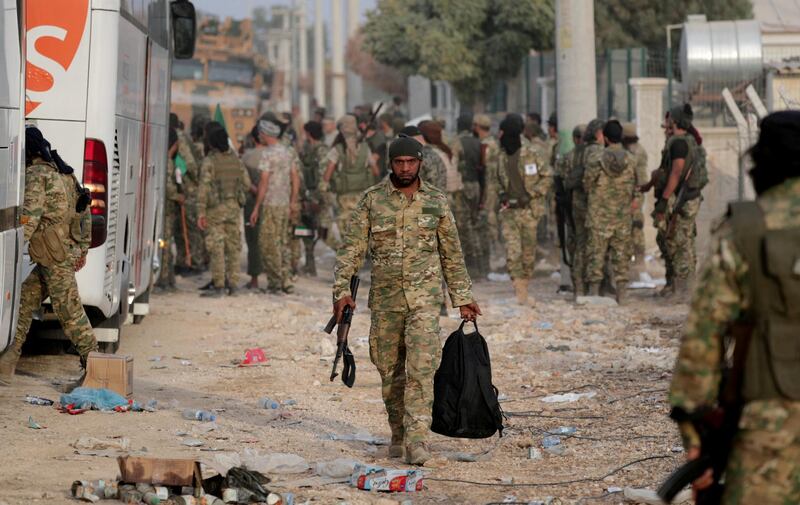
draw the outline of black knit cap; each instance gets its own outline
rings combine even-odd
[[[408,136],[400,136],[392,142],[389,147],[389,159],[392,160],[398,157],[405,156],[413,157],[420,160],[423,158],[422,151],[422,145],[416,140]]]
[[[603,128],[603,135],[612,143],[620,143],[622,139],[623,128],[620,122],[616,120],[609,120]]]

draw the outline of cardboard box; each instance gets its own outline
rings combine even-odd
[[[178,486],[193,487],[197,489],[202,489],[202,476],[199,462],[189,459],[169,459],[129,456],[123,456],[118,458],[121,482],[133,484],[140,483],[168,486]]]
[[[89,354],[87,362],[87,373],[83,385],[84,387],[109,389],[127,398],[131,398],[133,394],[133,356],[106,354],[94,352]]]

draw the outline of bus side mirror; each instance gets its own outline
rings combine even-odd
[[[174,58],[179,59],[189,59],[193,57],[195,47],[196,29],[196,17],[194,4],[187,0],[176,0],[171,3],[171,8],[174,49]]]

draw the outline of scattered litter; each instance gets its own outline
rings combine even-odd
[[[514,483],[514,479],[515,478],[506,476],[507,477],[502,477],[498,479],[502,484],[512,484]]]
[[[315,474],[322,477],[339,478],[348,477],[352,475],[356,466],[360,464],[356,460],[345,458],[338,458],[333,460],[325,462],[318,462],[315,467]]]
[[[545,348],[546,350],[556,352],[563,352],[570,351],[570,346],[562,344],[563,345],[547,345]]]
[[[262,348],[259,347],[255,348],[246,349],[244,358],[238,366],[245,366],[260,365],[265,363],[268,361],[264,352]]]
[[[538,460],[542,458],[542,453],[540,449],[535,447],[529,447],[528,450],[528,459],[534,460]]]
[[[544,321],[538,323],[537,328],[540,330],[552,330],[553,328],[553,323]]]
[[[655,491],[648,489],[640,489],[627,487],[623,489],[623,495],[626,501],[636,503],[651,505],[662,505],[663,501],[660,499]],[[675,496],[672,503],[680,503],[688,501],[692,498],[692,493],[691,489],[685,489]]]
[[[272,409],[272,410],[280,408],[280,404],[276,401],[269,398],[261,398],[258,402],[258,407],[262,409]]]
[[[183,445],[189,447],[199,447],[204,445],[205,443],[201,440],[194,438],[186,438],[180,443]]]
[[[595,397],[597,393],[593,391],[582,393],[570,393],[550,395],[539,400],[545,403],[562,403],[573,402],[583,398],[591,398]]]
[[[169,367],[166,365],[161,364],[163,365],[154,365],[150,367],[150,369],[155,370],[167,369]]]
[[[124,408],[129,408],[131,404],[128,399],[109,389],[98,388],[78,387],[69,394],[61,395],[60,402],[62,409],[68,410],[93,410],[112,411],[119,407]]]
[[[157,410],[158,404],[157,400],[151,398],[143,408],[144,411],[150,412],[154,412]]]
[[[577,428],[569,426],[561,426],[551,430],[547,430],[547,433],[554,435],[571,435],[577,432]]]
[[[380,467],[357,464],[351,476],[350,485],[359,489],[370,491],[399,492],[409,492],[422,491],[423,487],[423,473],[419,470],[405,470],[387,469]]]
[[[365,433],[343,434],[337,434],[333,433],[326,435],[330,440],[343,441],[353,441],[364,442],[373,445],[388,445],[388,440],[384,438],[372,436],[371,434],[363,432]]]
[[[121,437],[116,439],[104,440],[88,436],[82,436],[70,445],[77,450],[92,451],[117,450],[118,451],[126,452],[130,450],[130,439],[126,437]]]
[[[611,494],[623,492],[623,488],[615,486],[611,486],[607,488],[607,492]]]
[[[96,502],[102,499],[115,499],[119,498],[119,490],[118,483],[114,481],[99,480],[95,481],[85,481],[75,480],[71,487],[71,493],[72,497],[82,501],[92,502]]]
[[[192,364],[193,363],[189,360],[181,360],[180,363],[180,365],[185,366],[191,366]]]
[[[683,453],[684,451],[684,447],[680,446],[675,446],[670,449],[672,453]]]
[[[182,416],[184,419],[191,420],[195,420],[205,422],[216,422],[216,415],[210,412],[202,410],[187,409],[183,411]]]
[[[583,325],[586,326],[602,324],[606,324],[604,320],[590,319],[588,319],[583,321]]]
[[[151,362],[158,362],[162,361],[163,357],[164,356],[155,356],[148,358],[148,361]]]
[[[27,426],[32,429],[44,429],[44,427],[35,421],[30,415],[27,424]]]
[[[576,305],[583,306],[589,305],[594,306],[618,306],[617,302],[612,298],[601,296],[578,296],[575,301]]]
[[[494,282],[509,282],[511,279],[509,273],[500,273],[490,272],[487,276],[488,280]]]
[[[493,449],[481,453],[475,454],[464,452],[445,452],[440,454],[449,461],[466,462],[476,462],[487,461],[491,459]]]
[[[550,447],[544,449],[549,453],[549,454],[558,456],[563,455],[566,451],[566,447],[563,445],[557,445]]]
[[[545,436],[542,441],[542,447],[546,449],[556,446],[561,444],[561,438],[558,436]]]
[[[46,398],[35,396],[30,395],[26,395],[24,401],[29,404],[41,406],[50,406],[54,405],[54,401]]]
[[[293,399],[288,399],[281,402],[281,405],[286,406],[293,406],[297,405],[297,401]]]
[[[502,393],[497,396],[497,400],[500,402],[509,400],[508,399],[508,397],[506,394]]]
[[[267,474],[293,474],[306,472],[310,467],[306,460],[299,455],[287,453],[279,453],[259,454],[254,450],[246,449],[241,457],[242,464],[248,469]]]

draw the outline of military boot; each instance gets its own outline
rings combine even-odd
[[[600,296],[600,283],[589,283],[588,285],[587,292],[587,296]]]
[[[627,282],[617,282],[616,287],[616,295],[615,297],[618,305],[625,305],[629,302],[628,291],[628,287]]]
[[[16,366],[21,355],[22,343],[17,344],[16,339],[13,344],[8,348],[4,354],[0,355],[0,386],[10,386],[14,375]]]
[[[424,465],[428,461],[433,457],[423,442],[409,444],[406,448],[405,454],[406,462],[409,464],[420,466]]]
[[[207,290],[200,294],[201,297],[215,298],[219,298],[224,297],[226,290],[223,288],[218,288],[214,287],[208,290]]]

